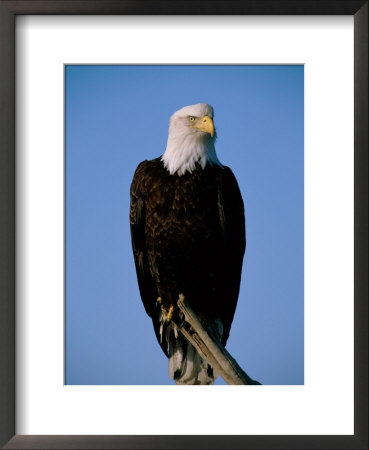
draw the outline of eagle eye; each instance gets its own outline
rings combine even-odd
[[[195,117],[193,116],[188,116],[188,120],[191,122],[194,122],[195,121]]]

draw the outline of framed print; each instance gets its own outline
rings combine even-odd
[[[367,448],[367,320],[368,94],[368,4],[364,1],[241,2],[188,4],[129,2],[121,1],[4,1],[0,3],[1,99],[1,346],[1,445],[10,448]],[[261,386],[178,386],[150,382],[146,375],[127,368],[113,344],[125,338],[117,335],[113,317],[132,313],[116,310],[110,299],[125,296],[139,297],[118,288],[110,281],[102,287],[90,276],[85,284],[77,284],[93,266],[96,255],[89,251],[94,242],[103,242],[111,257],[115,246],[127,253],[118,241],[109,242],[107,223],[124,224],[124,205],[113,219],[108,209],[113,197],[103,194],[104,182],[123,199],[135,167],[147,155],[138,151],[141,134],[133,117],[142,115],[160,130],[160,116],[166,124],[171,114],[187,100],[186,89],[197,99],[202,91],[213,105],[220,124],[217,151],[226,162],[232,161],[242,190],[245,176],[251,212],[275,207],[281,218],[279,236],[299,253],[303,265],[296,266],[292,257],[287,262],[288,248],[275,250],[284,268],[290,267],[291,278],[273,294],[262,279],[249,296],[256,297],[263,290],[277,300],[274,314],[271,303],[256,315],[266,320],[248,324],[234,355],[245,354],[245,369],[258,380],[249,345],[266,367]],[[222,136],[230,116],[240,143],[244,138],[261,160],[240,158],[238,150],[224,154]],[[97,309],[95,318],[88,311],[96,293],[109,298],[109,309]],[[107,279],[118,268],[114,260],[104,259],[103,275]],[[284,329],[290,339],[272,344],[272,329]],[[260,201],[269,182],[277,195],[270,204]],[[127,347],[123,354],[139,368],[139,347],[135,345],[131,356]],[[255,126],[242,130],[235,119],[244,113]],[[76,222],[93,236],[96,241],[82,242]],[[265,152],[273,125],[277,152]],[[288,144],[294,142],[293,128],[303,145],[288,154]],[[81,291],[90,303],[71,302],[68,292],[76,299]],[[153,158],[159,154],[155,133],[151,131]],[[291,209],[282,215],[281,195],[288,199]],[[73,185],[84,195],[73,208],[74,194]],[[299,312],[300,322],[286,320],[296,307]],[[67,266],[80,270],[81,277],[72,279]],[[136,152],[120,152],[120,146],[132,145]],[[99,226],[95,230],[86,223],[99,217]],[[103,209],[87,208],[100,198]],[[300,210],[298,227],[290,211]],[[141,359],[145,363],[155,356],[151,350]],[[132,327],[130,335],[145,327],[144,323]],[[265,130],[251,118],[262,117]],[[100,137],[113,137],[106,147]],[[264,349],[257,333],[266,335]],[[302,296],[292,294],[294,282]],[[76,220],[70,233],[68,220]],[[95,238],[100,231],[105,237],[103,241]],[[274,109],[273,99],[284,108]],[[299,337],[291,338],[294,325]],[[286,142],[283,152],[276,142]],[[298,184],[289,184],[294,173]],[[101,320],[112,325],[101,329]],[[125,269],[127,279],[135,276]]]

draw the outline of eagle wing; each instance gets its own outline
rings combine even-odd
[[[161,308],[157,302],[158,296],[157,284],[154,276],[158,279],[158,273],[152,273],[158,269],[152,264],[150,265],[146,243],[146,220],[145,197],[145,183],[147,170],[152,162],[145,160],[138,165],[133,178],[130,191],[130,221],[131,239],[137,277],[141,299],[146,312],[152,319],[154,329],[156,337],[165,355],[169,357],[167,343],[160,337],[160,324],[159,319]],[[165,325],[164,334],[168,325]]]
[[[145,227],[146,221],[145,217],[144,186],[143,184],[145,179],[144,174],[148,161],[144,161],[138,165],[134,175],[130,191],[130,219],[131,239],[138,282],[141,298],[146,312],[152,319],[156,312],[155,301],[158,297],[156,284],[150,268],[146,246]]]
[[[236,307],[239,293],[244,252],[246,247],[245,217],[243,200],[241,194],[237,181],[233,173],[229,167],[224,166],[224,170],[220,171],[218,175],[218,207],[221,227],[226,246],[226,260],[225,271],[223,281],[226,288],[226,293],[225,306],[222,312],[223,324],[223,329],[222,343],[225,345],[228,338]]]

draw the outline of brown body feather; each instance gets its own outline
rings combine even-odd
[[[159,295],[165,308],[176,304],[179,294],[184,294],[188,302],[204,321],[211,321],[217,318],[221,319],[223,326],[222,343],[226,345],[238,298],[243,258],[245,247],[245,223],[243,202],[237,182],[232,172],[228,167],[213,166],[207,165],[204,170],[199,166],[191,173],[187,172],[181,176],[169,174],[158,157],[151,161],[144,161],[137,167],[131,186],[130,220],[132,243],[140,293],[147,314],[152,318],[157,338],[164,352],[168,357],[168,346],[165,340],[160,343],[159,328],[160,305],[155,304]]]

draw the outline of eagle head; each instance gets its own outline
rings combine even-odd
[[[194,105],[186,106],[175,112],[170,119],[168,138],[166,150],[162,157],[163,164],[172,175],[176,174],[180,176],[188,172],[192,172],[198,163],[203,170],[207,164],[222,166],[217,157],[214,144],[216,139],[216,132],[213,120],[214,114],[213,107],[205,103],[199,103]]]

